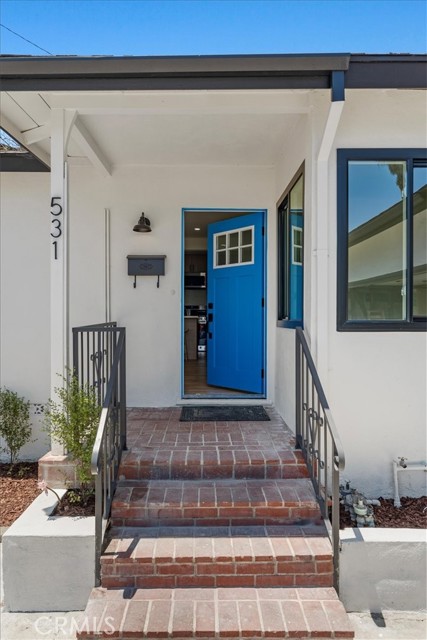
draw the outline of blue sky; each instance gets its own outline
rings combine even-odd
[[[0,22],[53,54],[104,55],[163,55],[331,52],[353,52],[384,53],[395,52],[422,53],[426,51],[427,0],[167,0],[0,0]],[[43,55],[42,51],[0,27],[0,53]]]

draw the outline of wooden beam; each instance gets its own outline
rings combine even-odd
[[[105,177],[112,175],[112,168],[111,163],[99,147],[97,143],[84,125],[80,118],[76,118],[71,132],[71,136],[96,169]]]
[[[31,145],[46,139],[50,137],[50,124],[45,124],[40,126],[33,129],[27,131],[22,134],[26,145]]]
[[[308,101],[308,92],[294,93],[279,90],[274,92],[261,92],[253,93],[241,91],[235,91],[228,93],[215,92],[189,93],[124,93],[83,94],[73,92],[49,95],[49,101],[52,106],[69,109],[75,109],[82,115],[186,115],[267,114],[302,114],[310,112],[310,105]]]
[[[14,138],[23,146],[27,149],[27,144],[25,141],[24,134],[5,116],[2,113],[0,116],[0,127],[2,128]],[[49,154],[35,147],[30,150],[30,154],[31,153],[45,164],[50,167],[50,163],[51,163]]]

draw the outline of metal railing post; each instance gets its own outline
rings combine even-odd
[[[301,351],[298,330],[296,332],[296,342],[295,340],[296,348],[295,356],[296,368],[296,447],[301,449],[302,441],[301,418]]]
[[[124,329],[124,334],[123,351],[120,363],[120,429],[121,449],[126,451],[127,447],[127,427],[126,404],[126,334]]]
[[[125,328],[118,328],[115,322],[73,328],[73,366],[78,375],[79,382],[82,387],[89,385],[96,391],[98,401],[102,408],[91,459],[91,471],[95,479],[95,585],[100,586],[101,574],[100,562],[105,532],[110,514],[112,501],[118,475],[121,453],[126,443],[126,356]]]
[[[332,546],[334,569],[334,586],[338,592],[339,586],[339,556],[340,548],[339,525],[340,519],[339,472],[345,468],[345,460],[343,448],[321,383],[303,331],[297,327],[296,332],[296,356],[295,360],[296,396],[296,435],[297,445],[302,451],[305,460]],[[327,479],[330,472],[330,487]]]

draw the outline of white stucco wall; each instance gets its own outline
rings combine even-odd
[[[392,469],[392,458],[402,455],[413,461],[426,460],[426,334],[422,332],[336,332],[336,148],[421,148],[426,146],[426,94],[418,91],[346,91],[346,101],[329,164],[330,223],[329,228],[329,276],[327,298],[328,327],[328,380],[323,380],[328,398],[346,452],[346,468],[343,477],[351,479],[353,485],[372,497],[393,496]],[[426,473],[414,473],[401,478],[401,495],[426,494]]]
[[[281,157],[275,168],[275,188],[276,210],[283,198],[284,193],[300,167],[304,162],[304,273],[309,275],[311,266],[311,244],[313,203],[312,198],[311,119],[309,115],[300,117],[298,123],[284,143]],[[276,344],[275,389],[275,406],[289,427],[295,429],[295,330],[275,326]],[[304,320],[307,332],[310,333],[311,285],[310,278],[304,277]],[[277,283],[273,311],[277,320]],[[275,237],[275,271],[277,275],[277,241]],[[275,223],[277,235],[277,213]]]
[[[33,430],[32,441],[21,450],[21,459],[37,459],[49,449],[49,441],[42,429],[42,417],[39,413],[40,409],[33,405],[45,403],[49,396],[50,372],[49,307],[49,205],[50,175],[46,173],[0,173],[0,269],[1,308],[0,313],[0,385],[9,388],[33,403],[30,410]]]
[[[90,167],[70,167],[70,264],[71,268],[70,291],[71,326],[104,320],[104,246],[103,223],[105,206],[111,210],[111,244],[112,318],[127,328],[127,397],[129,406],[172,406],[181,398],[181,302],[182,208],[267,209],[268,248],[267,253],[268,363],[268,398],[273,401],[274,383],[275,299],[276,295],[274,169],[267,167],[253,167],[171,166],[167,167],[123,166],[115,168],[112,178],[100,179]],[[160,278],[160,289],[156,287],[156,278],[143,277],[137,278],[137,288],[133,289],[133,278],[127,276],[127,254],[166,254],[166,275]],[[136,234],[132,229],[143,209],[151,221],[152,234]]]

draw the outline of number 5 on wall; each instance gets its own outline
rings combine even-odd
[[[53,225],[53,228],[50,234],[54,239],[52,243],[54,250],[54,259],[57,260],[58,258],[58,244],[57,240],[62,234],[62,225],[60,217],[63,211],[62,205],[60,203],[61,197],[57,196],[51,198],[51,225]]]

